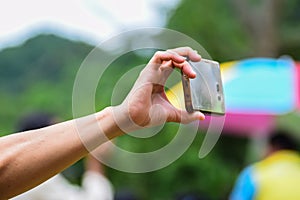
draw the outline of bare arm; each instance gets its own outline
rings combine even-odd
[[[7,199],[23,192],[41,183],[61,171],[86,155],[95,148],[109,139],[111,139],[130,131],[144,127],[156,125],[168,121],[188,123],[194,120],[204,119],[204,115],[200,112],[190,113],[177,109],[170,104],[166,97],[164,90],[164,84],[174,67],[180,68],[187,75],[192,78],[196,76],[190,66],[182,56],[189,56],[191,60],[197,61],[201,59],[197,53],[189,48],[179,48],[167,51],[158,52],[154,55],[140,75],[130,93],[121,105],[114,107],[109,107],[95,114],[65,122],[41,129],[15,134],[0,138],[0,199]]]
[[[86,117],[61,123],[41,129],[10,135],[0,139],[0,199],[6,199],[21,193],[41,183],[64,169],[88,154],[88,151],[84,145],[89,143],[96,147],[106,141],[103,133],[108,133],[107,138],[115,137],[121,133],[111,116],[111,108],[107,108],[95,115],[91,115]],[[77,125],[81,126],[79,134]],[[85,139],[81,137],[86,136]]]

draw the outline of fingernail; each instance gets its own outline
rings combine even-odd
[[[196,77],[197,74],[196,73],[193,69],[191,72],[193,75],[193,77]]]
[[[201,121],[205,120],[205,115],[203,113],[199,112],[200,114],[199,118]]]

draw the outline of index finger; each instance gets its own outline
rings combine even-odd
[[[169,51],[157,51],[154,55],[150,61],[150,63],[152,63],[159,64],[159,65],[164,61],[170,61],[170,60],[174,61],[178,63],[182,63],[186,60],[185,59],[184,57],[179,55],[178,53],[174,53]]]
[[[170,51],[173,51],[182,56],[188,57],[191,61],[197,62],[201,60],[201,56],[197,53],[197,51],[189,47],[178,47],[180,48],[170,49]]]

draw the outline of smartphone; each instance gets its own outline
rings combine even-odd
[[[193,69],[196,73],[196,78],[192,79],[188,78],[186,75],[182,73],[182,81],[184,96],[185,103],[185,107],[188,112],[200,111],[206,114],[210,114],[225,115],[225,104],[223,88],[219,63],[218,62],[202,58],[200,62],[193,62],[187,59],[187,60]]]

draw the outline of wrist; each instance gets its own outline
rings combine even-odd
[[[107,107],[99,112],[95,114],[97,123],[101,130],[102,130],[101,132],[106,136],[108,140],[112,139],[123,134],[123,133],[122,129],[119,128],[117,120],[118,122],[120,119],[115,117],[117,112],[115,111],[115,107],[113,106],[109,106],[111,107]]]
[[[113,119],[113,120],[118,128],[122,133],[128,133],[141,129],[141,126],[137,125],[131,118],[128,110],[125,109],[128,107],[122,105],[114,106],[110,107]]]

